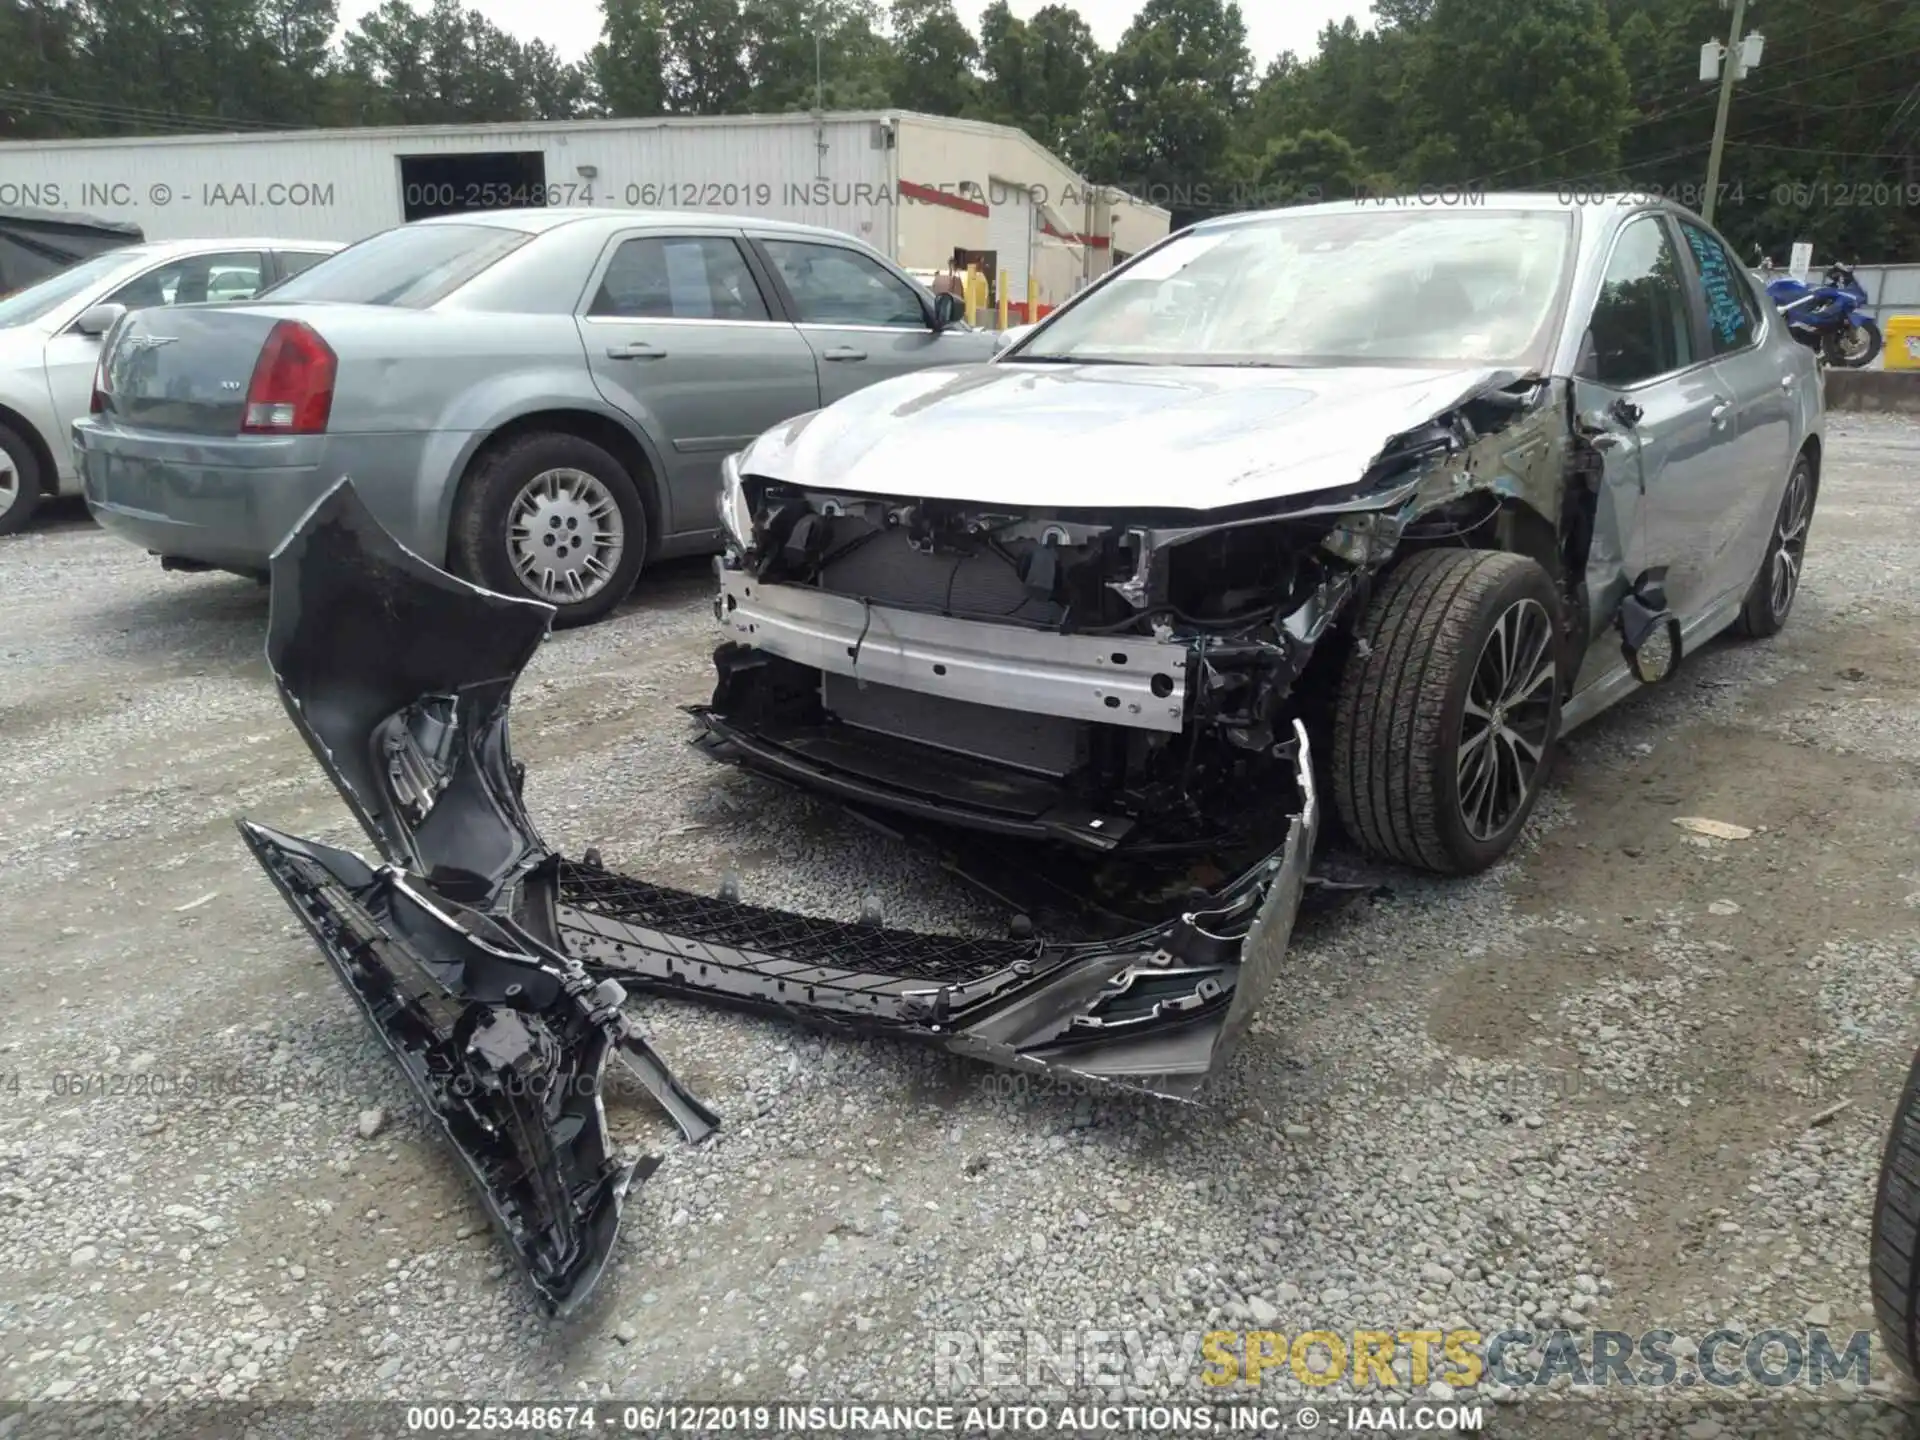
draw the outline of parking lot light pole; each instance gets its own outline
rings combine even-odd
[[[1733,0],[1733,17],[1729,41],[1720,63],[1720,89],[1715,127],[1711,147],[1702,216],[1711,225],[1714,221],[1723,151],[1735,81],[1743,67],[1743,28],[1747,0]]]

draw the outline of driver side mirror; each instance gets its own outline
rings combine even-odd
[[[104,335],[127,311],[127,307],[118,303],[106,302],[91,306],[77,317],[72,328],[79,334],[97,337]]]
[[[934,296],[932,328],[938,333],[959,323],[964,319],[964,309],[959,297],[948,292]]]

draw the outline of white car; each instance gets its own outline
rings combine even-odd
[[[43,498],[80,493],[80,481],[67,439],[72,421],[87,413],[101,338],[125,311],[162,305],[245,300],[342,248],[334,242],[274,239],[220,239],[143,243],[103,252],[0,300],[0,536],[22,529]]]

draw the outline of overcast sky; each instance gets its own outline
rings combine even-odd
[[[1304,55],[1311,52],[1320,29],[1326,22],[1352,15],[1367,23],[1371,0],[1241,0],[1257,71],[1285,49]],[[599,38],[600,12],[597,0],[467,0],[467,4],[518,38],[547,40],[568,60],[581,58]],[[1071,0],[1104,47],[1113,47],[1140,6],[1140,0]],[[341,0],[340,13],[343,25],[351,26],[363,14],[377,7],[378,0]],[[979,14],[988,0],[956,0],[956,8],[977,33]],[[1048,0],[1009,0],[1014,13],[1025,18]]]

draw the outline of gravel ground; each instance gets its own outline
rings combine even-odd
[[[1679,1357],[1714,1329],[1870,1329],[1865,1250],[1878,1148],[1912,1045],[1920,948],[1920,497],[1920,426],[1836,416],[1805,589],[1788,632],[1767,645],[1716,643],[1668,689],[1643,695],[1582,731],[1519,854],[1467,883],[1394,874],[1388,895],[1302,926],[1294,967],[1203,1109],[1064,1093],[883,1041],[819,1038],[778,1022],[641,999],[635,1006],[656,1045],[725,1121],[712,1144],[690,1149],[644,1105],[609,1107],[621,1141],[667,1158],[630,1200],[617,1261],[585,1317],[545,1321],[392,1066],[231,830],[234,815],[366,848],[279,709],[260,656],[267,597],[248,581],[172,574],[68,512],[0,545],[0,834],[0,966],[11,1002],[0,1062],[0,1398],[716,1398],[1220,1398],[1190,1362],[1066,1384],[1015,1359],[1005,1375],[975,1349],[981,1332],[1025,1332],[1086,1357],[1090,1332],[1137,1332],[1168,1346],[1199,1330],[1674,1330]],[[708,572],[692,563],[654,573],[610,624],[557,637],[537,658],[516,701],[516,746],[548,841],[646,877],[706,890],[735,867],[751,900],[852,919],[870,891],[897,925],[975,928],[997,918],[932,870],[813,803],[704,761],[676,708],[709,688]],[[1579,1407],[1577,1432],[1739,1434],[1749,1410],[1712,1417],[1682,1385],[1634,1411]],[[1800,1408],[1834,1434],[1898,1433],[1885,1400],[1908,1393],[1876,1350],[1869,1397]],[[1483,1382],[1474,1394],[1507,1420],[1594,1393],[1568,1377],[1547,1395]],[[1671,823],[1688,815],[1739,822],[1751,839],[1705,840]],[[1259,1388],[1269,1398],[1352,1394],[1308,1389],[1282,1367]]]

